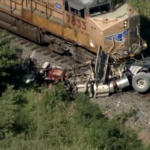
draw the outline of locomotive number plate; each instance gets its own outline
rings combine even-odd
[[[85,30],[86,30],[86,22],[76,18],[72,19],[70,15],[71,14],[66,14],[67,19],[67,23],[72,24],[72,25],[82,29]]]

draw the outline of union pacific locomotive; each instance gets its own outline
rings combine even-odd
[[[54,51],[59,53],[70,52],[74,59],[78,61],[83,61],[91,59],[91,53],[97,53],[100,48],[103,53],[108,54],[115,59],[118,59],[131,56],[132,57],[136,55],[141,53],[141,51],[147,47],[146,43],[141,39],[140,34],[140,18],[138,13],[126,3],[126,0],[0,0],[0,26],[15,33],[41,44],[47,43],[50,44]]]

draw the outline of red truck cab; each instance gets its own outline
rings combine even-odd
[[[49,70],[48,70],[46,74],[45,79],[50,81],[55,82],[56,81],[57,82],[61,81],[61,79],[62,77],[66,79],[70,78],[69,77],[68,71],[67,70],[63,70],[59,68],[53,68]]]

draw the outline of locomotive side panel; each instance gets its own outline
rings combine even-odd
[[[49,20],[51,19],[46,19],[39,11],[35,11],[35,13],[31,13],[31,11],[26,9],[23,9],[22,14],[22,18],[23,20],[32,24],[40,28],[55,34],[59,36],[62,36],[63,28],[61,24],[62,24],[62,21],[60,20],[56,21],[59,22],[59,24],[54,22],[54,21],[51,20],[53,19]],[[55,19],[54,17],[53,20]]]
[[[58,24],[54,22],[44,18],[36,14],[33,14],[32,21],[32,22],[34,25],[46,30],[47,31],[48,31],[55,34],[59,36],[62,36],[63,29],[62,25]]]
[[[22,12],[22,20],[23,20],[31,24],[32,24],[32,15],[31,11],[29,11],[25,9],[23,9]]]
[[[70,12],[66,11],[64,11],[64,37],[67,39],[69,39],[76,42],[80,45],[87,47],[89,47],[89,35],[87,33],[87,27],[86,18],[82,18],[77,16],[78,15],[71,14]]]
[[[65,27],[64,30],[64,34],[63,34],[66,39],[73,40],[74,38],[74,41],[77,41],[76,34],[75,30],[72,29],[68,27]]]
[[[81,32],[79,31],[77,31],[77,42],[80,44],[85,46],[89,48],[89,35]]]
[[[88,26],[87,27],[89,34],[89,50],[90,48],[92,52],[93,50],[96,54],[99,48],[99,45],[104,51],[104,44],[103,31],[90,17],[87,17],[87,22]]]

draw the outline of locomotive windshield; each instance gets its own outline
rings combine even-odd
[[[121,6],[123,3],[124,5],[125,0],[112,0],[112,9],[114,10]]]
[[[125,0],[113,0],[109,1],[107,3],[105,2],[106,3],[101,3],[100,5],[90,8],[89,11],[91,17],[94,16],[103,14],[108,13],[114,10],[115,10],[123,4],[125,3]]]
[[[102,14],[110,12],[111,7],[109,3],[106,4],[102,5],[101,5],[91,8],[90,9],[90,16],[92,17],[93,16]]]

